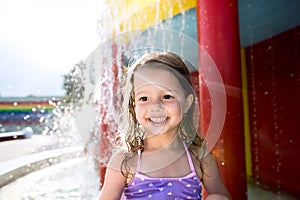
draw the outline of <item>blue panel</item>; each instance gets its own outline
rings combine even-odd
[[[244,47],[251,45],[269,38],[287,30],[300,25],[300,0],[239,0],[239,19],[241,46]]]
[[[196,10],[197,9],[193,8],[189,10],[184,12],[183,14],[178,14],[173,17],[172,20],[167,20],[163,21],[163,26],[182,33],[190,37],[194,40],[197,41],[197,21]]]

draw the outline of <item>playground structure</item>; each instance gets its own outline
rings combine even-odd
[[[34,132],[40,132],[40,129],[42,129],[42,124],[45,119],[51,115],[51,112],[58,103],[58,98],[52,97],[15,97],[17,98],[10,97],[0,98],[0,133],[5,132],[11,132],[20,131],[27,127],[34,126]],[[3,138],[5,136],[2,134]],[[18,133],[15,134],[18,135]]]
[[[212,152],[217,158],[223,179],[234,199],[247,199],[247,181],[253,181],[259,186],[278,193],[285,192],[299,198],[299,175],[295,161],[299,160],[300,151],[297,147],[299,124],[297,114],[300,110],[299,103],[300,98],[299,87],[300,68],[299,64],[300,16],[297,12],[300,8],[300,3],[293,1],[282,3],[278,1],[267,2],[258,0],[249,2],[245,0],[235,1],[200,0],[184,1],[161,1],[153,0],[139,1],[128,0],[124,1],[108,1],[108,13],[99,22],[99,29],[102,35],[112,38],[121,33],[133,31],[138,29],[146,32],[151,28],[156,27],[174,30],[185,35],[198,42],[209,54],[218,68],[223,81],[226,93],[226,115],[221,134],[216,145],[212,146]],[[118,77],[122,75],[121,68],[127,63],[118,47],[119,43],[115,40],[110,49],[113,60],[109,77],[113,84],[102,83],[100,90],[104,94],[100,100],[100,155],[107,158],[111,149],[109,138],[114,136],[112,125],[114,121],[105,105],[108,88],[113,92],[117,91]],[[210,127],[210,123],[219,123],[211,113],[212,106],[211,101],[210,84],[207,78],[202,76],[206,69],[200,52],[197,59],[200,67],[197,72],[191,72],[194,82],[198,81],[201,119],[201,131],[204,137]],[[100,163],[101,182],[105,181],[104,176],[107,159]],[[280,21],[281,17],[286,17],[286,20]],[[114,101],[117,105],[117,100],[114,96]],[[278,23],[271,23],[276,19]],[[129,38],[128,43],[133,42]]]

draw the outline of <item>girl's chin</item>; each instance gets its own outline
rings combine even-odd
[[[165,133],[164,128],[164,126],[156,127],[158,126],[148,126],[146,129],[147,136],[151,136],[160,135]]]

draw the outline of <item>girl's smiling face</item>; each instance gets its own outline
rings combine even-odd
[[[187,97],[177,78],[168,70],[157,68],[150,68],[152,66],[137,70],[134,75],[135,110],[136,118],[140,125],[142,125],[146,131],[146,137],[153,135],[171,133],[175,134],[182,119],[183,115],[188,109],[191,104],[192,99]]]

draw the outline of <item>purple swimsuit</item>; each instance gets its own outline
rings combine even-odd
[[[149,199],[170,200],[197,199],[197,200],[201,199],[202,184],[200,180],[195,171],[190,154],[185,144],[184,144],[187,154],[189,164],[191,169],[191,173],[183,177],[177,178],[156,178],[150,177],[140,173],[140,161],[141,159],[139,154],[136,174],[130,182],[126,186],[124,190],[122,199]]]

